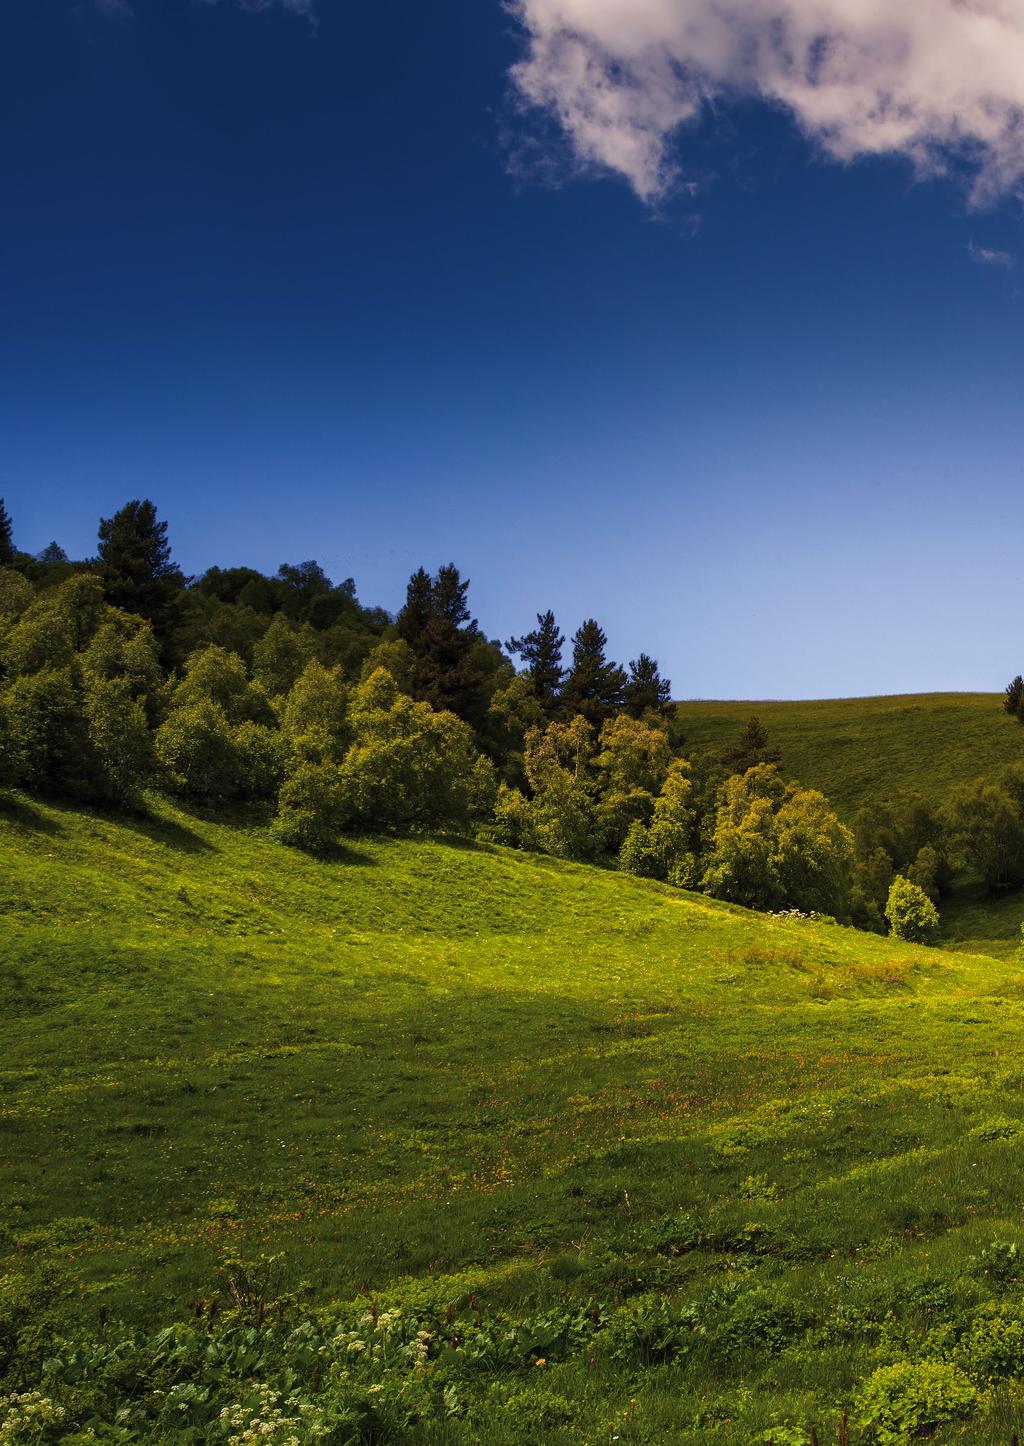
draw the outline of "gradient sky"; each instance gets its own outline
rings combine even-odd
[[[490,636],[509,637],[550,605],[567,633],[588,613],[602,620],[616,656],[654,652],[681,697],[802,697],[1001,687],[1024,663],[1019,617],[1024,506],[1024,309],[1018,295],[1022,201],[995,193],[976,206],[959,180],[915,178],[905,158],[833,159],[779,105],[728,94],[664,143],[684,179],[642,198],[628,175],[578,167],[559,127],[514,105],[509,69],[526,54],[523,26],[495,0],[319,2],[316,25],[285,3],[249,9],[227,0],[9,0],[0,55],[0,488],[26,551],[56,539],[74,556],[93,552],[97,519],[136,495],[157,501],[184,569],[318,559],[335,579],[354,575],[362,600],[396,609],[410,571],[454,559],[471,579],[473,609]]]

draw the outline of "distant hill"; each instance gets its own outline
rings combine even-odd
[[[750,715],[756,714],[767,729],[772,746],[781,751],[784,774],[825,793],[840,813],[849,818],[861,804],[890,796],[901,790],[914,790],[939,803],[951,787],[974,778],[993,774],[1007,763],[1024,761],[1024,728],[1002,710],[1000,694],[942,693],[812,701],[695,701],[676,705],[684,734],[684,746],[720,751],[734,744]]]
[[[1019,1399],[999,1383],[1019,1358],[990,1344],[993,1301],[1015,1302],[1024,1160],[1021,1150],[1020,969],[996,959],[944,953],[813,921],[761,915],[610,871],[482,846],[424,840],[357,840],[334,860],[320,863],[273,842],[258,811],[220,820],[157,804],[148,819],[118,819],[16,799],[0,800],[0,1306],[0,1394],[44,1386],[47,1411],[65,1411],[61,1441],[241,1442],[224,1421],[273,1423],[281,1413],[334,1411],[331,1440],[462,1443],[704,1442],[835,1441],[844,1407],[865,1420],[892,1364],[929,1384],[937,1361],[962,1416],[930,1440],[1004,1444],[1019,1419]],[[980,706],[945,707],[997,734]],[[50,1339],[53,1329],[86,1339],[82,1349]]]

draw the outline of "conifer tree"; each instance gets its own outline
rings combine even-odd
[[[542,614],[537,614],[537,628],[520,638],[511,638],[506,645],[508,651],[521,657],[525,664],[537,698],[547,712],[555,709],[565,673],[562,663],[562,651],[565,639],[558,627],[553,612],[549,610]]]
[[[1017,675],[1005,689],[1004,704],[1005,711],[1012,716],[1021,718],[1021,706],[1024,701],[1024,677]]]
[[[150,621],[158,638],[165,648],[179,614],[185,579],[179,567],[172,561],[166,521],[158,521],[155,505],[148,500],[131,500],[111,518],[101,520],[99,528],[99,550],[100,572],[107,600],[113,605]]]
[[[572,665],[562,693],[562,705],[570,715],[580,713],[595,726],[599,726],[607,716],[621,708],[627,680],[625,672],[617,663],[607,660],[605,652],[607,641],[606,635],[595,619],[586,619],[574,636]]]
[[[669,707],[671,694],[671,681],[661,677],[657,662],[645,653],[641,653],[638,659],[629,661],[629,677],[625,687],[624,696],[626,711],[636,718],[651,710],[661,712]]]
[[[482,726],[488,703],[490,670],[484,664],[490,650],[470,612],[467,599],[469,580],[463,580],[455,564],[446,564],[433,578],[421,567],[409,580],[406,602],[395,623],[399,636],[413,650],[413,696],[439,710],[449,710],[477,728]]]
[[[759,764],[779,764],[781,754],[770,748],[768,734],[757,716],[753,715],[748,721],[736,747],[725,754],[722,761],[732,774],[744,774]]]
[[[16,560],[16,551],[14,547],[12,522],[4,503],[4,499],[0,496],[0,566],[9,567],[13,565]]]

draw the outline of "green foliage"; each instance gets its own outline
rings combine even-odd
[[[283,710],[282,730],[293,747],[301,754],[309,754],[312,750],[316,755],[335,762],[340,761],[350,740],[351,734],[348,719],[348,693],[339,668],[328,669],[316,660],[310,660],[289,694]]]
[[[640,718],[646,715],[660,716],[667,715],[670,709],[671,680],[661,677],[657,661],[645,653],[641,653],[638,659],[630,661],[628,678],[624,690],[624,705],[627,713],[634,718]]]
[[[2,497],[0,497],[0,568],[9,568],[16,561],[17,555],[13,540],[13,528],[11,519]]]
[[[979,780],[954,791],[945,810],[951,852],[961,868],[974,870],[991,890],[1007,888],[1024,882],[1024,817],[1016,800],[1004,786]]]
[[[348,716],[353,740],[339,767],[345,815],[355,829],[466,828],[473,809],[480,780],[472,732],[463,721],[450,712],[439,712],[400,693],[392,676],[382,669],[353,689]]]
[[[1004,709],[1009,715],[1016,718],[1020,717],[1022,704],[1024,700],[1024,677],[1018,674],[1007,686],[1005,690],[1003,703]]]
[[[234,726],[246,721],[268,724],[277,722],[262,689],[250,683],[244,663],[238,655],[215,645],[211,645],[190,655],[186,663],[184,677],[174,690],[173,708],[184,709],[198,703],[211,703],[218,708],[229,725]]]
[[[23,786],[41,794],[60,794],[79,799],[89,796],[92,777],[92,758],[89,742],[89,727],[82,690],[72,668],[47,668],[16,678],[5,691],[4,700],[8,743],[16,777]]]
[[[253,678],[262,688],[268,697],[276,698],[289,693],[316,652],[316,634],[309,625],[299,627],[283,616],[277,616],[253,647]]]
[[[969,1414],[977,1398],[977,1391],[968,1376],[954,1364],[935,1361],[916,1363],[903,1361],[876,1369],[858,1393],[856,1406],[857,1424],[867,1440],[882,1446],[899,1446],[934,1430],[945,1423],[962,1419]]]
[[[853,836],[831,811],[823,796],[812,790],[796,790],[784,784],[775,766],[761,763],[743,775],[732,775],[722,788],[711,854],[702,878],[702,887],[716,896],[761,909],[787,907],[844,917],[848,916],[854,859]]]
[[[20,616],[31,604],[35,596],[33,587],[24,575],[8,566],[0,565],[0,623],[8,622]]]
[[[275,832],[282,842],[315,854],[323,854],[337,845],[340,833],[349,821],[346,798],[338,765],[329,760],[301,759],[289,771],[279,793]]]
[[[104,800],[137,809],[142,808],[142,790],[152,780],[157,764],[153,740],[142,703],[133,695],[130,682],[122,677],[91,679],[85,691],[85,710],[88,726],[88,738],[97,760],[96,778],[92,793]]]
[[[760,765],[779,764],[781,755],[770,747],[768,734],[758,716],[754,715],[749,718],[735,746],[723,754],[722,761],[727,770],[731,773],[741,775]]]
[[[233,797],[238,789],[241,765],[234,733],[221,706],[208,698],[200,697],[191,702],[178,704],[157,731],[155,738],[156,755],[172,791],[187,797],[216,800]]]
[[[933,903],[922,889],[905,877],[896,875],[890,887],[885,913],[893,937],[910,942],[924,943],[935,934],[939,923],[938,913]]]
[[[101,520],[99,527],[99,573],[107,600],[114,606],[130,614],[137,614],[151,623],[162,645],[168,644],[174,627],[180,618],[184,576],[172,559],[166,521],[158,521],[155,505],[147,499],[130,501],[110,518]]]
[[[591,618],[583,622],[573,638],[572,662],[561,693],[561,709],[569,715],[580,714],[593,726],[599,727],[609,715],[622,707],[628,677],[619,665],[606,657],[607,636],[595,619]]]
[[[519,790],[501,782],[498,787],[493,813],[492,836],[496,843],[519,849],[533,849],[537,847],[534,813],[529,802]]]
[[[508,651],[519,656],[523,661],[532,694],[542,710],[550,716],[557,706],[565,674],[562,662],[562,651],[565,639],[556,622],[554,612],[537,613],[537,628],[521,637],[510,639],[506,645]]]

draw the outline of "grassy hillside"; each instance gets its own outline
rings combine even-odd
[[[54,1349],[40,1388],[67,1413],[49,1437],[11,1435],[3,1440],[243,1441],[227,1406],[272,1424],[264,1439],[285,1441],[257,1387],[318,1399],[341,1391],[361,1425],[330,1440],[798,1443],[835,1440],[841,1411],[853,1411],[853,1441],[869,1441],[867,1390],[899,1388],[899,1362],[944,1377],[955,1415],[933,1440],[1005,1443],[1024,1413],[1024,1321],[1015,1302],[1024,1166],[1024,1076],[1018,1059],[1024,980],[1009,963],[900,945],[835,926],[759,916],[629,877],[495,849],[428,842],[367,842],[320,864],[271,843],[254,817],[228,825],[161,808],[153,821],[128,824],[18,801],[0,809],[3,1146],[0,1152],[0,1368],[21,1388],[37,1384],[36,1333],[49,1318],[95,1338],[89,1350]],[[283,1254],[266,1289],[228,1257]],[[288,1310],[259,1301],[309,1286]]]
[[[861,804],[913,789],[938,803],[955,784],[996,772],[1006,763],[1024,761],[1024,727],[1003,712],[998,694],[924,694],[857,699],[789,702],[685,702],[677,705],[686,745],[720,751],[734,745],[748,717],[756,713],[769,732],[772,745],[780,751],[786,774],[827,794],[839,811],[849,817]]]

